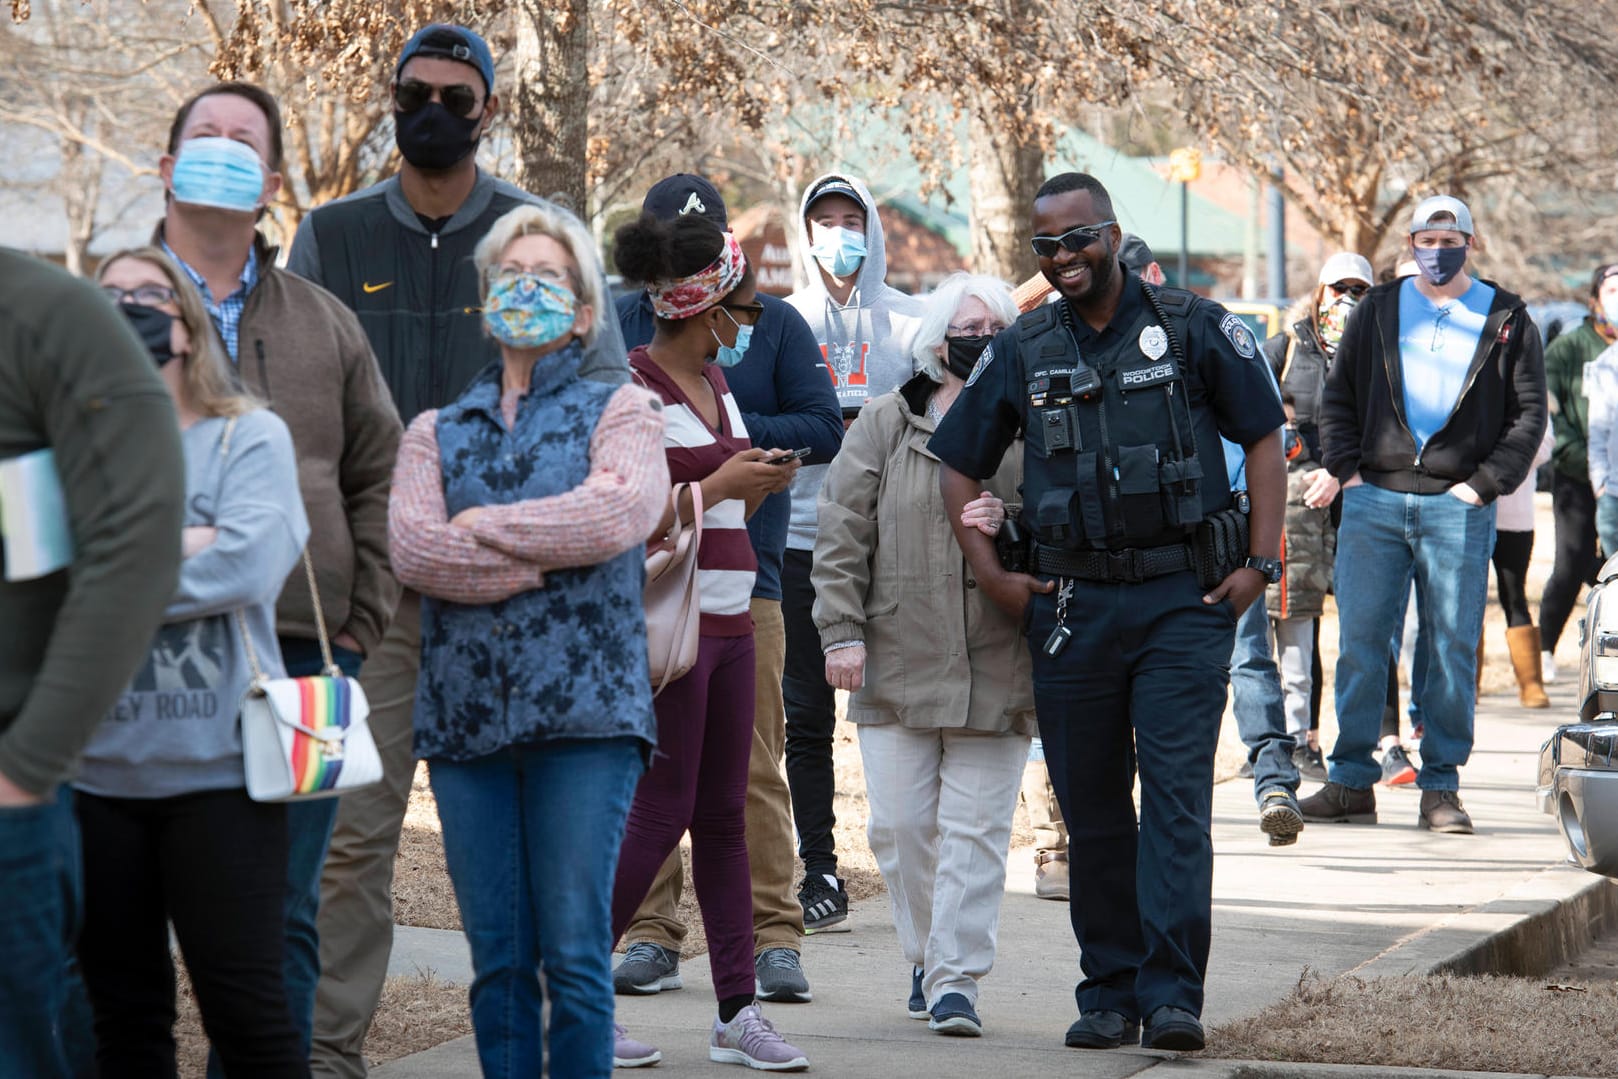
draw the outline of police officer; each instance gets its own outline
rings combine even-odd
[[[1040,270],[1063,299],[1030,312],[992,341],[930,445],[943,463],[941,491],[976,584],[1024,625],[1032,653],[1036,707],[1052,778],[1071,835],[1071,919],[1081,951],[1080,1017],[1066,1033],[1069,1047],[1111,1048],[1136,1041],[1149,1048],[1194,1051],[1205,1044],[1200,1018],[1211,921],[1212,846],[1209,834],[1214,753],[1225,700],[1236,619],[1277,577],[1285,488],[1281,404],[1246,326],[1218,305],[1182,291],[1151,288],[1119,264],[1120,230],[1104,185],[1088,175],[1067,172],[1046,181],[1035,198],[1032,219]],[[1026,438],[1022,526],[1033,541],[1028,575],[1003,569],[990,538],[961,526],[960,513],[1020,431]],[[1246,450],[1251,514],[1234,504],[1219,441],[1221,433]],[[1139,830],[1131,796],[1137,758],[1143,791]]]

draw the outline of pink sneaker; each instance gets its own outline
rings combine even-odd
[[[655,1048],[630,1038],[624,1026],[614,1022],[614,1052],[613,1067],[618,1068],[635,1068],[655,1065],[661,1061],[661,1052]]]
[[[756,1003],[743,1008],[728,1025],[715,1019],[709,1050],[710,1061],[726,1063],[738,1063],[754,1069],[777,1071],[802,1071],[810,1067],[807,1057],[798,1049],[787,1042],[763,1016]]]

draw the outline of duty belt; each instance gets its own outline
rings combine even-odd
[[[1193,569],[1196,565],[1188,544],[1183,543],[1157,547],[1099,551],[1070,551],[1036,544],[1032,563],[1036,572],[1088,580],[1136,583],[1152,578]]]

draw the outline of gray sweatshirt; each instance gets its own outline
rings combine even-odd
[[[845,409],[858,407],[904,384],[915,372],[909,349],[921,316],[922,301],[885,284],[887,270],[884,233],[875,201],[863,181],[845,173],[832,173],[818,178],[805,189],[798,216],[799,250],[811,285],[786,299],[806,320],[821,347],[821,369],[829,376]],[[809,194],[832,176],[845,180],[858,192],[866,212],[866,255],[856,275],[856,287],[846,307],[836,303],[825,287],[819,266],[809,249],[812,241],[805,219]],[[792,505],[787,544],[790,549],[811,550],[815,545],[818,496],[829,465],[801,466],[791,485]]]
[[[208,790],[244,787],[239,705],[252,677],[235,612],[242,611],[259,667],[271,678],[285,675],[275,631],[275,603],[309,536],[290,435],[283,421],[266,409],[239,416],[222,453],[228,419],[204,418],[181,433],[186,466],[186,527],[209,526],[219,530],[215,542],[182,562],[178,587],[168,605],[146,661],[86,747],[76,788],[107,797],[156,798]]]

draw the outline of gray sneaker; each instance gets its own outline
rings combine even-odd
[[[614,993],[621,995],[652,995],[664,990],[674,990],[684,987],[679,971],[679,954],[657,944],[642,941],[631,945],[613,975]]]
[[[775,947],[762,952],[755,958],[756,992],[758,999],[770,1002],[806,1003],[812,1000],[809,983],[801,965],[799,953],[788,947]]]
[[[802,1071],[809,1067],[807,1056],[787,1042],[764,1017],[756,1003],[744,1008],[727,1024],[715,1019],[710,1041],[709,1056],[713,1062],[742,1064],[750,1068],[774,1071]]]

